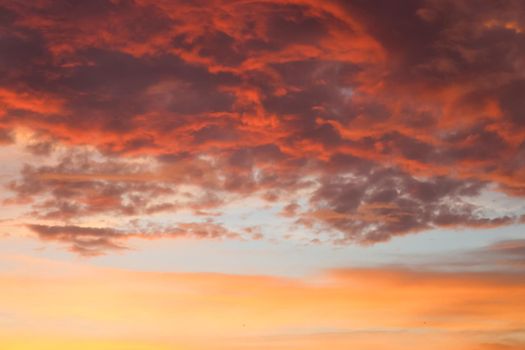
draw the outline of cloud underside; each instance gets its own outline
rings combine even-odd
[[[45,165],[27,165],[18,179],[7,185],[14,194],[5,204],[30,203],[32,217],[40,220],[28,227],[42,239],[68,243],[71,250],[88,255],[125,247],[125,236],[231,238],[241,235],[211,219],[170,227],[127,230],[88,226],[81,222],[97,215],[131,217],[174,213],[186,209],[204,218],[222,210],[231,202],[255,197],[282,207],[280,217],[316,236],[316,232],[334,232],[333,243],[376,243],[396,236],[435,228],[494,227],[521,222],[523,213],[500,213],[478,199],[489,190],[520,199],[525,195],[525,89],[525,4],[521,1],[406,1],[399,5],[386,1],[321,1],[301,0],[273,1],[99,1],[79,2],[43,0],[29,3],[0,0],[0,145],[15,143],[17,130],[32,130],[35,141],[26,150],[50,161]],[[56,146],[72,148],[56,160],[54,154]],[[247,227],[240,233],[260,237],[254,228]],[[72,150],[83,146],[95,149],[89,154]]]

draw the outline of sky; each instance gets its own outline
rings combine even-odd
[[[0,0],[0,335],[1,350],[95,349],[114,350],[358,349],[363,350],[525,350],[525,2],[516,0],[193,0]]]

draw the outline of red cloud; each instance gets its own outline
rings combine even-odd
[[[525,61],[524,6],[521,1],[407,1],[400,5],[385,1],[314,1],[300,0],[253,2],[189,1],[109,1],[72,2],[43,0],[32,3],[2,2],[0,49],[0,124],[4,140],[10,140],[10,128],[30,128],[56,143],[93,146],[110,158],[144,155],[156,158],[167,169],[160,175],[114,169],[82,171],[78,168],[26,168],[23,179],[10,186],[21,196],[47,195],[49,200],[34,207],[39,216],[61,219],[113,212],[125,214],[178,210],[177,203],[154,203],[151,199],[184,183],[199,187],[206,194],[191,205],[218,209],[228,196],[258,195],[270,201],[289,200],[302,189],[315,187],[310,197],[301,192],[307,205],[302,212],[290,207],[285,212],[303,225],[342,232],[342,241],[374,242],[434,227],[485,227],[514,223],[516,217],[488,215],[482,206],[468,200],[493,187],[509,195],[525,196],[525,126],[523,98]]]

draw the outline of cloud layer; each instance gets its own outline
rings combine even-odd
[[[18,179],[7,186],[15,193],[7,203],[31,205],[32,228],[42,239],[67,241],[78,250],[90,244],[116,248],[115,228],[93,227],[87,221],[98,215],[121,215],[126,221],[138,216],[173,213],[190,210],[195,216],[210,217],[224,209],[231,201],[256,197],[283,208],[283,217],[317,237],[315,232],[331,232],[333,243],[375,243],[396,236],[434,228],[491,227],[519,222],[521,213],[501,213],[477,199],[487,192],[498,191],[516,199],[525,196],[525,106],[521,95],[525,88],[525,7],[522,1],[405,1],[402,5],[387,1],[288,0],[284,1],[191,1],[101,0],[82,2],[38,0],[30,3],[0,0],[0,144],[15,143],[17,130],[31,130],[36,141],[27,149],[45,160],[45,165],[27,165]],[[196,235],[230,237],[230,227]],[[55,158],[56,145],[72,149]],[[89,154],[79,154],[75,149],[89,146]]]

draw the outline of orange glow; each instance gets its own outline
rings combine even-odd
[[[44,348],[66,349],[69,345],[82,349],[84,339],[90,339],[85,348],[99,343],[108,349],[157,349],[176,345],[183,349],[243,349],[248,348],[319,349],[328,344],[335,350],[357,346],[363,349],[415,349],[431,340],[426,349],[476,349],[477,344],[484,343],[484,334],[499,334],[501,338],[523,336],[515,331],[525,326],[521,310],[525,309],[525,282],[522,278],[484,274],[443,274],[384,269],[380,270],[337,270],[305,279],[214,274],[187,274],[135,272],[18,258],[16,262],[19,273],[1,273],[0,306],[3,312],[5,337],[1,338],[2,349],[30,349],[40,337]]]

